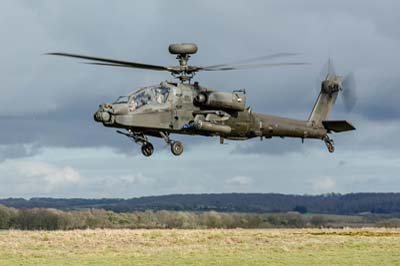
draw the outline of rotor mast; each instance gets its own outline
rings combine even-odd
[[[178,67],[170,72],[174,77],[180,79],[181,83],[188,82],[192,79],[196,71],[189,66],[188,63],[191,54],[193,54],[197,53],[198,49],[197,45],[193,43],[181,43],[177,44],[173,44],[169,45],[169,52],[172,54],[176,54],[177,56],[176,58],[179,62],[179,67]]]

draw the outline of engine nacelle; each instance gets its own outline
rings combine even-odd
[[[234,92],[230,93],[224,92],[200,92],[194,99],[195,104],[206,107],[216,109],[223,109],[228,110],[241,111],[245,110],[246,106],[246,97],[244,93],[240,92]]]

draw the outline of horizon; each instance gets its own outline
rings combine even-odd
[[[318,194],[293,194],[270,192],[233,192],[211,193],[206,192],[204,193],[191,193],[173,194],[169,194],[151,195],[122,198],[118,197],[105,198],[105,197],[94,198],[76,197],[47,197],[37,196],[29,198],[19,197],[14,197],[0,198],[0,200],[15,199],[22,199],[26,200],[39,199],[60,199],[71,200],[75,199],[90,200],[126,200],[143,198],[156,197],[181,196],[190,196],[213,195],[225,195],[232,194],[249,195],[253,194],[262,195],[275,195],[290,196],[313,197],[317,197],[344,196],[358,194],[400,194],[400,192],[358,192],[340,193],[330,192]]]

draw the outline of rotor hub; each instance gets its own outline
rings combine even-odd
[[[173,44],[169,45],[169,52],[178,56],[176,58],[179,62],[179,67],[178,67],[173,71],[171,71],[171,73],[174,77],[180,79],[182,83],[183,82],[190,82],[194,75],[195,74],[188,64],[189,58],[190,60],[190,55],[193,54],[197,53],[198,49],[197,45],[193,43],[180,43],[176,44]]]

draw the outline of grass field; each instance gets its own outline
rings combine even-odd
[[[108,230],[44,231],[0,231],[0,266],[17,265],[122,265],[164,265],[306,265],[400,265],[400,230],[384,229],[309,229],[229,230]]]

